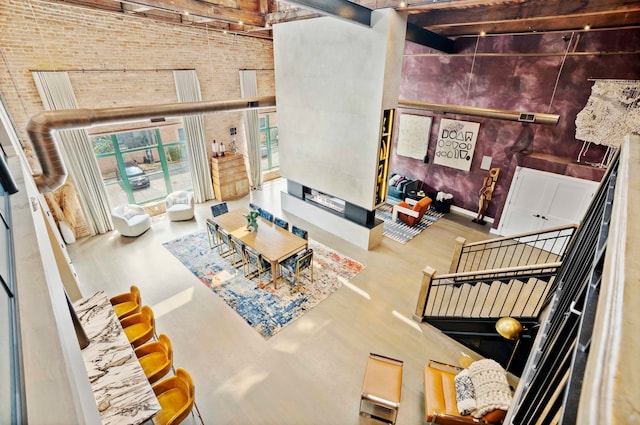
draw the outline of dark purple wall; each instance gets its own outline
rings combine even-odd
[[[587,104],[594,78],[640,79],[640,55],[636,52],[640,42],[640,29],[627,30],[500,36],[456,39],[457,55],[444,55],[410,42],[406,42],[400,91],[400,100],[428,102],[560,115],[558,126],[535,124],[524,125],[517,122],[449,114],[444,115],[400,108],[399,113],[434,116],[428,150],[429,163],[395,154],[397,139],[392,148],[391,171],[421,179],[425,191],[442,191],[454,194],[454,205],[477,212],[479,191],[488,172],[480,169],[482,156],[492,156],[492,166],[502,169],[486,216],[495,218],[493,228],[497,227],[515,169],[517,165],[598,181],[605,171],[587,163],[600,163],[604,152],[602,147],[594,146],[577,162],[583,142],[575,139],[575,116]],[[443,117],[481,123],[470,172],[432,164],[440,121]]]

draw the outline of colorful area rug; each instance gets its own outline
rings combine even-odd
[[[306,278],[301,279],[300,291],[283,279],[279,279],[277,291],[270,284],[263,289],[258,287],[257,279],[250,280],[244,277],[242,270],[234,268],[227,259],[219,256],[217,249],[210,249],[206,232],[198,232],[162,244],[166,248],[208,287],[217,294],[251,326],[267,339],[314,307],[342,286],[342,281],[351,279],[364,269],[364,265],[329,248],[313,240],[309,240],[309,247],[314,249],[314,281],[312,285]],[[263,281],[270,281],[271,275],[263,274]]]
[[[392,221],[392,204],[387,203],[377,209],[376,208],[375,217],[384,221],[384,226],[383,235],[400,243],[405,244],[416,236],[432,224],[441,218],[445,214],[429,209],[424,215],[420,222],[411,228],[399,219],[395,222]]]

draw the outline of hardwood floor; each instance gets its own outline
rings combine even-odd
[[[78,276],[83,297],[102,289],[110,296],[127,291],[132,283],[141,289],[143,303],[152,307],[156,315],[157,332],[166,334],[174,344],[174,366],[185,368],[193,377],[196,387],[196,402],[206,424],[365,424],[378,422],[359,415],[359,395],[368,354],[374,352],[404,360],[402,397],[397,424],[424,424],[423,382],[422,369],[428,360],[433,359],[455,364],[463,351],[475,358],[474,353],[446,337],[430,326],[412,320],[424,266],[430,265],[443,273],[447,271],[456,236],[463,236],[472,241],[487,239],[489,227],[471,223],[471,218],[449,213],[404,246],[387,238],[375,250],[365,251],[298,218],[283,214],[280,209],[280,191],[287,189],[282,179],[265,183],[262,190],[251,192],[247,197],[229,202],[230,208],[245,207],[251,201],[309,231],[310,237],[366,264],[362,272],[326,300],[268,340],[264,339],[166,250],[161,244],[182,235],[205,229],[205,219],[210,216],[210,203],[197,205],[195,219],[187,222],[169,222],[164,215],[153,218],[153,227],[139,238],[124,238],[115,232],[84,239],[67,247]]]

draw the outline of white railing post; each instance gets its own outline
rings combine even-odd
[[[414,320],[421,321],[423,320],[428,297],[432,281],[436,274],[436,270],[427,265],[423,271],[423,276],[420,290],[414,316]]]
[[[462,251],[466,243],[466,239],[462,237],[457,237],[456,240],[456,245],[455,245],[452,257],[452,261],[449,269],[449,273],[453,273],[457,272],[457,271],[462,253]]]

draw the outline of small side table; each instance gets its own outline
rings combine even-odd
[[[414,200],[418,201],[422,199],[427,196],[425,192],[423,191],[417,191],[419,192],[414,191],[410,191],[408,194],[408,197]]]

